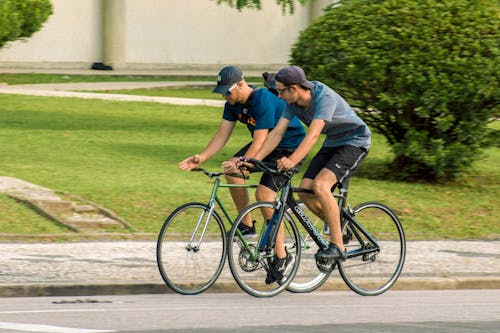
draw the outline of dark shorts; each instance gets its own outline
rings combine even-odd
[[[280,189],[286,179],[285,177],[279,176],[274,176],[264,173],[261,178],[259,184],[263,185],[276,192]],[[291,155],[295,151],[291,149],[281,148],[275,148],[265,159],[264,157],[263,161],[268,162],[277,162],[281,158],[286,156],[287,157]],[[244,156],[249,147],[252,143],[249,143],[239,150],[238,152],[233,155],[233,157],[237,157]],[[302,163],[302,162],[298,165],[299,169]]]
[[[305,173],[303,178],[314,179],[321,170],[325,168],[331,171],[336,175],[337,181],[341,183],[345,181],[359,165],[362,159],[366,156],[368,152],[366,149],[349,145],[343,145],[345,146],[331,147],[322,147],[314,157]]]

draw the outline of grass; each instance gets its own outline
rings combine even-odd
[[[178,76],[172,75],[168,76],[142,75],[114,75],[110,74],[106,75],[81,75],[59,74],[42,74],[20,73],[16,73],[12,74],[8,73],[0,73],[0,83],[5,83],[10,85],[21,84],[54,83],[69,83],[92,82],[130,82],[153,81],[215,81],[215,74],[212,76]]]
[[[4,83],[9,85],[22,84],[53,83],[69,83],[92,82],[133,82],[156,81],[199,81],[216,82],[216,74],[208,76],[168,75],[114,75],[110,73],[99,75],[46,74],[24,73],[0,73],[0,84]],[[249,82],[261,82],[263,78],[257,77],[248,77]]]
[[[189,201],[206,201],[211,183],[207,178],[198,173],[188,173],[177,169],[178,162],[188,156],[198,152],[207,144],[220,122],[221,108],[166,105],[150,103],[119,102],[26,96],[0,95],[0,176],[16,177],[46,187],[72,193],[113,210],[134,227],[135,231],[156,234],[167,215],[180,204]],[[409,239],[447,239],[498,238],[500,234],[497,211],[500,177],[498,170],[500,163],[500,151],[498,147],[487,148],[482,159],[478,160],[473,170],[458,181],[446,184],[410,183],[383,180],[376,176],[386,172],[385,165],[392,155],[382,136],[375,135],[372,149],[351,184],[350,200],[353,205],[369,200],[379,200],[394,208],[400,216]],[[0,234],[71,234],[71,232],[36,214],[26,207],[0,193]],[[247,130],[240,125],[224,150],[204,166],[209,169],[218,169],[221,162],[250,140]],[[223,200],[231,206],[229,196],[222,190]],[[496,122],[491,125],[498,129],[500,125]]]

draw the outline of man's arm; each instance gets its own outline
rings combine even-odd
[[[309,152],[313,147],[317,141],[325,124],[324,120],[318,119],[313,119],[310,125],[306,135],[302,142],[301,142],[297,148],[288,158],[286,157],[281,158],[278,162],[278,168],[281,170],[288,170],[295,166],[306,157]]]
[[[270,131],[262,145],[258,151],[254,156],[254,158],[261,160],[265,158],[270,153],[278,146],[288,127],[290,122],[288,118],[281,117],[274,129]]]
[[[254,157],[257,152],[259,151],[262,146],[268,135],[269,131],[268,129],[263,129],[259,130],[255,130],[253,133],[253,139],[251,144],[245,153],[245,157]],[[239,157],[233,157],[228,161],[224,161],[222,164],[222,168],[225,173],[238,173],[239,171],[238,167]]]
[[[204,162],[208,160],[217,153],[224,147],[228,140],[235,126],[236,122],[225,120],[223,118],[216,133],[203,151],[197,155],[191,156],[179,163],[179,168],[183,170],[190,170],[197,167]]]

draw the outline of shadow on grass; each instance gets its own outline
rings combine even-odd
[[[385,159],[369,159],[362,162],[358,168],[355,173],[355,177],[360,177],[373,180],[397,180],[397,178],[391,170],[391,166],[389,161]]]

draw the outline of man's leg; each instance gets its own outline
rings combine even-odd
[[[256,197],[257,201],[274,201],[276,192],[266,186],[259,184],[256,191]],[[284,242],[284,232],[283,225],[281,222],[278,232],[277,236],[276,241],[275,251],[278,258],[286,258],[286,252]],[[264,219],[268,221],[272,219],[273,211],[269,209],[263,209],[262,213],[264,218]]]
[[[248,192],[246,188],[229,188],[231,196],[235,205],[237,209],[238,213],[240,212],[249,205],[249,197]],[[242,185],[246,182],[244,179],[236,177],[226,176],[227,182],[231,184],[237,184]],[[253,224],[250,216],[246,215],[244,220],[241,222],[247,226],[252,228]]]
[[[322,220],[325,220],[322,208],[320,203],[315,195],[311,193],[299,192],[299,197],[304,204],[318,217]],[[313,190],[313,179],[305,178],[300,183],[299,187],[303,189]]]
[[[313,181],[313,189],[320,204],[323,209],[324,220],[326,221],[331,231],[330,234],[330,242],[336,245],[340,250],[344,251],[344,247],[340,219],[340,211],[337,202],[331,192],[331,188],[337,181],[336,175],[331,171],[327,169],[322,169]]]

